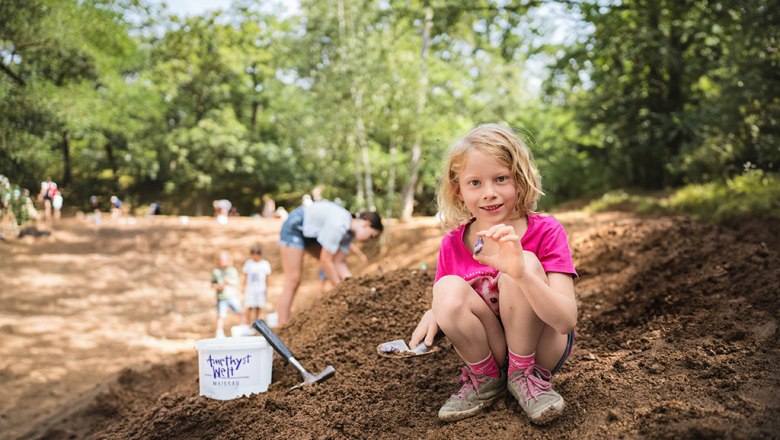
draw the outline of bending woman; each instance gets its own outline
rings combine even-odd
[[[378,237],[384,229],[380,217],[375,211],[365,211],[355,217],[348,211],[335,203],[328,201],[319,201],[306,206],[301,206],[292,212],[282,226],[280,241],[280,255],[285,279],[282,293],[277,303],[279,325],[284,325],[289,319],[292,302],[301,280],[304,250],[317,258],[326,276],[335,286],[351,275],[345,260],[353,240],[361,242]]]

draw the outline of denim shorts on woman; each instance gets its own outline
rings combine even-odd
[[[280,245],[299,249],[303,249],[317,243],[316,238],[304,237],[302,230],[303,228],[303,208],[299,207],[290,214],[283,224],[280,235]]]

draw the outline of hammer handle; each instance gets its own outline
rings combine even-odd
[[[270,345],[288,362],[294,357],[289,349],[275,334],[262,319],[258,319],[253,323],[253,327],[262,335],[263,335]]]

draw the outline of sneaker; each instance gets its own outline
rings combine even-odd
[[[506,387],[506,374],[502,369],[500,378],[495,378],[485,375],[474,374],[465,366],[461,371],[459,382],[461,386],[460,390],[449,398],[439,411],[438,418],[443,421],[455,421],[464,419],[475,415],[505,395]]]
[[[216,338],[225,338],[225,335],[224,330],[220,329],[216,331]]]
[[[535,364],[525,370],[514,371],[508,378],[507,389],[516,399],[532,423],[539,425],[547,423],[558,417],[563,412],[565,405],[563,398],[553,390],[550,382],[551,372]]]

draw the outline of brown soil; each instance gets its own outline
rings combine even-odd
[[[198,370],[193,340],[212,335],[212,297],[206,281],[214,250],[224,246],[242,258],[249,237],[264,244],[274,269],[279,271],[274,243],[279,222],[242,220],[223,227],[201,218],[184,227],[167,218],[159,224],[94,228],[74,220],[57,227],[52,237],[0,245],[4,258],[0,273],[2,302],[0,375],[6,384],[0,421],[1,436],[35,438],[514,438],[525,435],[546,438],[775,438],[780,430],[780,358],[777,340],[780,243],[776,219],[720,228],[677,218],[638,218],[628,214],[585,215],[577,212],[556,215],[567,227],[581,280],[576,283],[580,315],[575,353],[553,383],[569,404],[563,417],[546,428],[532,427],[510,397],[477,417],[446,425],[435,420],[438,408],[454,389],[460,362],[445,339],[443,351],[419,358],[389,359],[376,355],[377,343],[402,337],[406,339],[429,302],[438,237],[442,234],[430,218],[392,227],[385,246],[367,249],[372,263],[358,270],[366,275],[346,282],[317,302],[316,265],[310,264],[309,280],[296,301],[294,319],[278,333],[305,367],[317,371],[332,363],[338,373],[324,384],[288,393],[287,389],[301,381],[298,372],[276,356],[270,392],[229,401],[217,401],[198,396]]]

